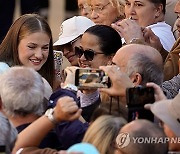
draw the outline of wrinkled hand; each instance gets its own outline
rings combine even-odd
[[[102,92],[104,92],[112,96],[122,96],[120,97],[126,96],[126,88],[133,87],[134,87],[133,83],[132,82],[126,73],[121,72],[119,67],[115,66],[117,65],[114,65],[110,66],[100,66],[100,70],[101,69],[106,72],[109,77],[110,77],[111,83],[111,87],[109,88],[100,88],[99,90]]]
[[[77,104],[76,103],[73,98],[66,96],[64,97],[63,97],[59,99],[58,99],[55,109],[54,114],[55,118],[58,122],[63,121],[72,121],[79,118],[81,114],[82,110],[78,108]]]
[[[124,19],[124,20],[117,22],[115,23],[117,24],[112,24],[111,27],[115,29],[117,32],[118,30],[118,32],[122,38],[124,38],[127,44],[134,38],[136,38],[144,40],[143,33],[143,28],[138,25],[134,20],[128,19]]]
[[[161,51],[163,47],[158,36],[156,36],[150,28],[146,28],[143,30],[145,42],[159,51]]]
[[[75,85],[75,73],[76,69],[80,68],[75,66],[69,66],[71,67],[67,67],[64,71],[66,75],[65,82],[61,84],[62,87],[68,84],[72,84]]]

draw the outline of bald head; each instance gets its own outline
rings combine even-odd
[[[142,55],[146,56],[154,62],[158,64],[156,65],[163,65],[163,60],[161,55],[156,49],[152,47],[147,45],[137,44],[128,44],[130,45],[126,45],[119,49],[115,55],[113,59],[113,63],[114,62],[118,65],[119,62],[122,61],[126,61],[130,59],[134,56],[138,54],[142,54]]]
[[[121,131],[119,132],[127,132],[131,134],[133,134],[133,133],[138,131],[141,130],[140,133],[143,133],[143,131],[150,132],[152,131],[152,129],[156,128],[156,126],[151,122],[147,120],[142,119],[140,120],[135,120],[129,123],[122,127]],[[148,130],[146,129],[147,127],[148,129]],[[154,132],[154,129],[153,131]]]
[[[159,139],[160,138],[164,138],[165,136],[165,135],[162,129],[161,129],[153,123],[147,120],[135,120],[131,122],[122,127],[122,128],[120,131],[120,133],[129,133],[131,140],[130,144],[126,147],[120,150],[124,153],[129,154],[140,154],[138,153],[145,154],[151,154],[153,153],[164,154],[167,152],[168,148],[168,144],[166,143],[140,143],[134,142],[134,139],[136,139],[140,137],[143,138],[150,138],[150,137]]]
[[[142,81],[141,85],[145,84],[148,82],[154,82],[159,85],[161,85],[163,80],[163,62],[162,57],[158,51],[156,49],[146,45],[138,44],[131,44],[124,46],[118,50],[114,57],[112,61],[121,68],[122,71],[126,73],[130,76],[134,73],[138,73],[142,75]],[[157,78],[157,74],[159,74],[158,76]]]

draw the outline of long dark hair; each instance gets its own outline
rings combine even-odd
[[[20,41],[26,36],[33,33],[41,31],[45,32],[49,37],[50,38],[49,49],[49,53],[48,58],[44,65],[42,67],[38,72],[48,81],[51,86],[53,86],[53,82],[55,78],[54,63],[53,48],[52,33],[50,28],[48,24],[44,18],[36,14],[25,14],[20,17],[13,23],[4,39],[1,44],[0,47],[0,61],[7,63],[9,66],[22,65],[19,59],[18,52],[18,46]]]
[[[117,31],[112,28],[112,27],[104,25],[97,25],[93,26],[89,28],[85,31],[85,33],[89,33],[94,35],[98,37],[99,38],[100,48],[103,53],[108,56],[109,56],[116,53],[118,49],[122,47],[122,43],[121,38]]]

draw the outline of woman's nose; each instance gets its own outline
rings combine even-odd
[[[42,49],[38,49],[35,53],[35,57],[39,59],[42,59],[43,57],[43,53]]]

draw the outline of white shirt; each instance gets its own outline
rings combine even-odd
[[[171,26],[167,24],[164,22],[158,22],[158,23],[148,26],[147,27],[147,28],[151,28],[151,29],[154,33],[155,35],[159,37],[160,41],[163,46],[164,49],[168,51],[170,51],[175,42],[175,39],[171,30]]]

